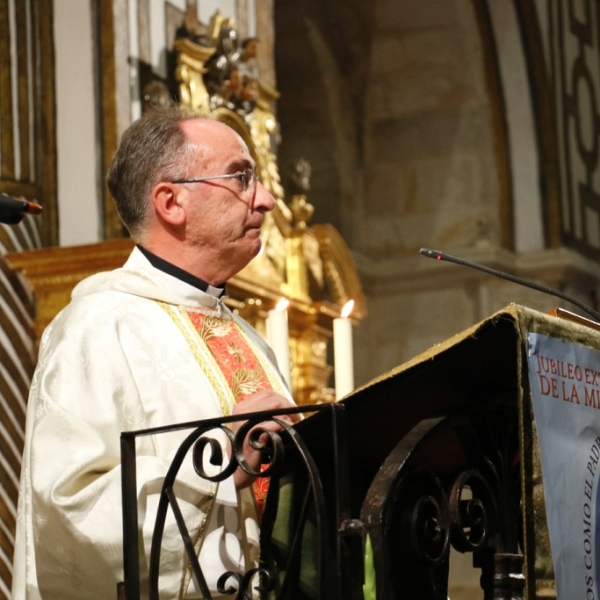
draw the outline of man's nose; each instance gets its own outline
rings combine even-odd
[[[256,184],[255,193],[253,199],[253,210],[261,210],[265,212],[268,212],[274,209],[275,205],[275,201],[274,198],[268,190],[264,187],[260,181],[257,181]]]

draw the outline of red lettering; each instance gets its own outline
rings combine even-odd
[[[570,401],[569,397],[567,397],[566,388],[565,381],[561,382],[562,390],[562,399],[567,402]]]
[[[542,395],[548,395],[550,392],[550,381],[547,377],[543,375],[539,375],[540,385],[540,390]]]
[[[558,361],[558,365],[559,375],[563,378],[567,378],[564,362],[562,361]]]
[[[575,401],[576,403],[580,404],[579,400],[578,395],[577,389],[575,384],[572,384],[571,388],[570,393],[567,393],[566,385],[565,382],[561,382],[562,388],[562,399],[565,401],[571,402]]]
[[[598,394],[597,390],[593,389],[590,390],[586,387],[584,387],[585,396],[584,405],[589,406],[594,408],[598,408],[597,394]]]
[[[570,398],[570,402],[574,401],[578,404],[580,404],[580,401],[578,395],[577,388],[575,384],[572,384],[572,388]]]
[[[552,396],[555,398],[559,398],[557,387],[558,382],[556,379],[552,378],[551,381],[552,392]]]

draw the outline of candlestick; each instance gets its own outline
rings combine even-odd
[[[288,299],[282,298],[278,303],[276,307],[268,312],[267,325],[267,339],[275,354],[280,371],[289,388],[291,389],[290,356],[289,349],[289,335],[287,307],[289,303]]]
[[[349,317],[354,305],[354,301],[350,300],[342,309],[341,317],[334,319],[333,326],[334,348],[335,391],[337,401],[354,390],[353,353],[352,328],[352,323]]]

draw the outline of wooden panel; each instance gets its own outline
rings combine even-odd
[[[27,12],[29,0],[23,0],[15,3],[16,25],[18,92],[19,131],[20,137],[20,181],[30,181],[30,143],[29,110],[30,67],[28,57],[28,33]]]
[[[39,247],[43,238],[49,243],[56,243],[56,161],[54,111],[54,83],[51,0],[0,0],[0,192],[40,201],[44,208],[43,219],[27,215],[18,226],[0,225],[0,254]],[[12,573],[9,566],[12,562],[21,461],[24,439],[26,404],[36,359],[33,295],[23,278],[19,276],[0,257],[0,580],[0,600],[11,598]],[[13,40],[9,18],[9,1],[12,14]]]
[[[42,237],[43,245],[49,246],[58,244],[58,225],[56,167],[55,110],[55,85],[52,7],[52,0],[36,0],[37,9],[39,16],[37,24],[37,34],[39,41],[40,62],[39,69],[39,95],[41,104],[38,109],[40,118],[40,129],[39,133],[41,140],[37,153],[39,165],[37,179],[40,186],[39,202],[44,206]]]
[[[0,224],[0,256],[10,252],[17,252],[41,247],[41,223],[38,217],[26,215],[20,225],[12,226]]]
[[[35,219],[27,218],[20,225],[12,227],[0,224],[0,253],[32,249],[44,244],[53,245],[58,242],[58,226],[56,204],[56,163],[54,79],[52,0],[0,0],[0,192],[16,197],[20,196],[39,202],[44,208],[42,216]],[[16,34],[11,42],[12,28]],[[17,89],[12,88],[15,81]]]
[[[99,86],[101,93],[101,122],[102,150],[101,165],[102,173],[106,173],[117,148],[117,122],[116,89],[115,80],[116,76],[115,65],[115,48],[113,6],[112,0],[97,0],[97,33],[99,44],[98,70],[100,79]],[[104,206],[104,239],[122,238],[124,234],[124,229],[117,212],[116,206],[104,182],[103,192]]]
[[[0,107],[0,176],[10,179],[14,178],[14,146],[12,100],[12,86],[11,75],[13,67],[10,54],[10,42],[9,21],[8,0],[0,0],[0,63],[2,67],[0,71]]]
[[[0,258],[0,326],[5,335],[0,336],[0,456],[0,568],[0,599],[11,599],[10,590],[12,579],[12,573],[8,566],[12,561],[17,510],[18,488],[25,431],[25,418],[27,398],[35,363],[34,303],[32,293],[26,286],[26,282],[10,268],[4,260]]]
[[[13,196],[23,196],[29,199],[34,199],[38,198],[39,192],[39,187],[34,184],[13,181],[0,178],[0,192]]]

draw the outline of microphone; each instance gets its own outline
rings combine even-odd
[[[22,199],[16,199],[4,193],[0,193],[0,223],[3,223],[13,225],[20,223],[26,213],[37,215],[41,214],[42,208],[39,204]]]
[[[600,322],[600,313],[579,301],[559,291],[553,289],[497,270],[450,255],[444,254],[440,251],[421,247],[420,252],[424,256],[438,260],[443,260],[480,270],[484,272],[530,288],[559,298],[568,301],[581,309],[593,317],[596,322]]]

